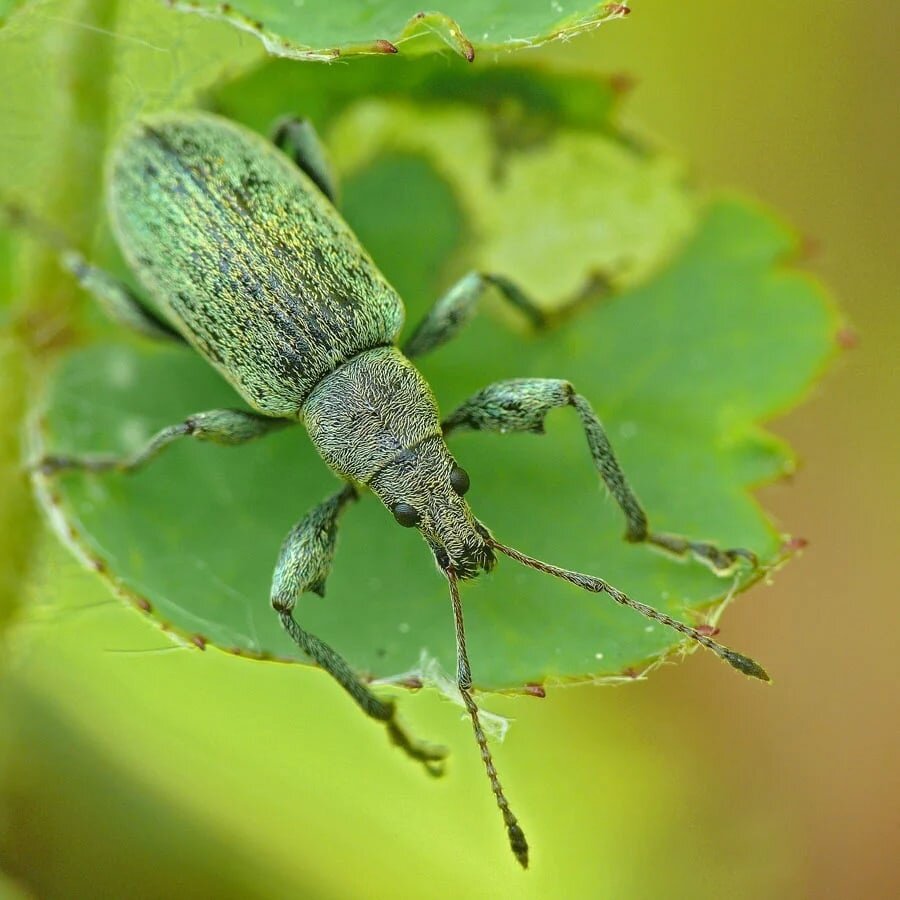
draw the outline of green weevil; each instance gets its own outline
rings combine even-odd
[[[435,775],[441,772],[444,750],[414,741],[397,723],[394,703],[377,697],[335,650],[300,626],[293,614],[304,591],[322,592],[333,561],[338,518],[365,488],[375,493],[402,527],[418,527],[449,587],[457,644],[457,681],[514,854],[524,867],[528,861],[527,841],[501,787],[473,697],[458,583],[492,569],[499,554],[593,592],[602,593],[700,643],[748,676],[769,680],[758,663],[713,641],[705,634],[630,598],[601,579],[544,563],[500,542],[473,514],[465,498],[470,479],[452,456],[445,439],[454,431],[539,432],[550,409],[571,406],[579,417],[595,467],[627,520],[626,540],[654,544],[676,554],[691,553],[719,571],[731,570],[742,557],[755,564],[752,553],[650,531],[644,511],[621,471],[601,423],[587,400],[566,381],[534,377],[489,384],[441,421],[433,391],[411,361],[453,338],[474,314],[489,288],[541,326],[547,320],[539,307],[508,278],[475,272],[467,275],[440,299],[401,346],[397,344],[405,313],[401,300],[336,210],[334,181],[313,127],[299,118],[280,121],[272,143],[246,128],[207,113],[183,112],[146,117],[134,123],[118,141],[107,170],[107,203],[113,231],[126,260],[159,311],[144,305],[129,289],[70,249],[61,249],[61,261],[97,299],[113,319],[147,336],[188,343],[218,370],[254,411],[227,409],[201,412],[159,432],[138,452],[127,457],[51,455],[36,464],[46,474],[68,469],[135,471],[181,436],[236,446],[293,423],[303,423],[322,458],[343,481],[343,487],[297,523],[284,541],[274,572],[270,601],[288,634],[308,657],[329,672],[367,714],[385,725],[393,741]]]

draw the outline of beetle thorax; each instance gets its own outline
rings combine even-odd
[[[488,531],[475,519],[452,478],[457,466],[443,439],[436,401],[425,379],[396,347],[380,347],[355,356],[321,381],[311,393],[302,409],[308,433],[322,457],[339,475],[370,487],[401,523],[418,527],[442,569],[452,566],[461,578],[471,577],[494,565],[494,556],[487,543]],[[405,520],[396,510],[408,511],[409,519]]]
[[[307,398],[302,411],[307,430],[322,457],[338,474],[363,484],[369,484],[373,476],[398,456],[428,438],[442,435],[436,401],[426,381],[396,347],[380,347],[359,354],[321,380]]]

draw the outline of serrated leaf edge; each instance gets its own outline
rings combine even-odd
[[[321,62],[332,62],[340,58],[356,56],[393,54],[399,52],[399,46],[431,33],[470,62],[475,61],[476,47],[483,51],[505,51],[538,47],[554,41],[565,41],[596,28],[608,21],[625,18],[632,10],[624,3],[600,2],[591,12],[569,16],[552,25],[546,33],[525,38],[509,38],[498,43],[478,42],[466,35],[454,19],[440,11],[420,12],[412,16],[393,38],[374,38],[370,41],[321,48],[300,44],[267,31],[264,23],[245,14],[229,3],[221,3],[215,6],[205,6],[198,0],[162,0],[172,10],[226,23],[257,38],[270,55],[295,60]]]

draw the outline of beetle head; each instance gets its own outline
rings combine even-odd
[[[495,556],[489,544],[490,535],[486,528],[475,518],[463,496],[469,487],[468,475],[453,459],[442,438],[430,437],[395,458],[372,478],[370,486],[402,526],[418,528],[431,548],[437,564],[442,571],[453,570],[459,579],[474,578],[481,570],[488,571],[495,565]]]

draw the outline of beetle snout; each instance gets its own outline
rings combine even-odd
[[[459,579],[467,579],[476,577],[481,571],[490,571],[496,563],[496,558],[492,549],[479,536],[463,543],[452,542],[445,546],[436,546],[432,548],[434,552],[437,564],[442,569],[453,568]]]

